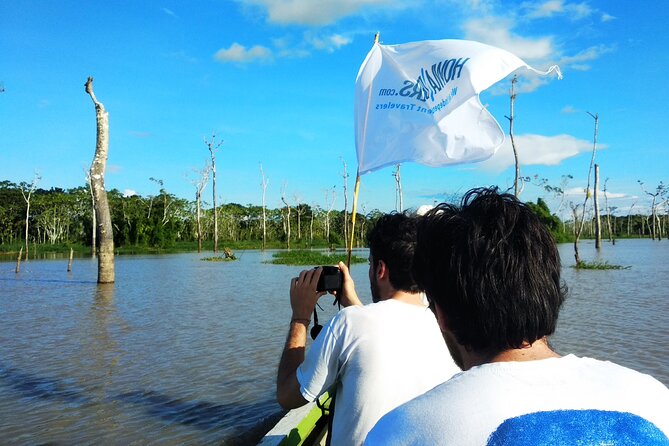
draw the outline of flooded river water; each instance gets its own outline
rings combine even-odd
[[[21,273],[15,274],[13,261],[0,262],[0,443],[13,445],[56,444],[246,444],[259,436],[282,412],[274,400],[275,373],[290,318],[287,290],[290,278],[303,268],[265,264],[272,252],[244,251],[235,262],[206,262],[196,253],[155,256],[117,256],[115,285],[101,287],[96,284],[97,264],[95,259],[75,259],[72,273],[66,273],[67,259],[31,260],[21,265]],[[602,258],[611,263],[632,267],[624,270],[600,271],[578,271],[564,267],[564,278],[570,290],[552,345],[560,352],[609,359],[653,375],[669,385],[669,273],[669,241],[630,240],[604,246]],[[362,302],[370,302],[366,263],[351,268]],[[321,299],[323,321],[332,316],[336,309],[328,296]],[[571,245],[560,246],[565,266],[573,264]],[[595,258],[591,243],[581,244],[582,257]]]

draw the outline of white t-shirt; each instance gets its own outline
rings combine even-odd
[[[669,445],[669,389],[652,377],[612,363],[569,355],[565,357],[523,362],[502,362],[482,365],[461,373],[441,385],[384,416],[370,432],[365,443],[371,445],[500,445],[593,445]]]
[[[297,377],[303,397],[310,401],[337,384],[332,436],[332,445],[347,445],[362,444],[368,431],[385,413],[436,386],[460,371],[451,358],[433,313],[426,307],[408,304],[391,299],[364,306],[352,306],[341,310],[332,320],[327,323],[307,353],[304,361],[297,370]]]

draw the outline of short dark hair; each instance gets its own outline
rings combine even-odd
[[[468,191],[463,198],[460,207],[442,203],[430,211],[418,222],[417,244],[413,273],[417,282],[425,291],[429,300],[441,308],[449,329],[460,344],[474,351],[485,354],[495,354],[508,349],[519,348],[526,342],[531,343],[555,331],[560,308],[566,296],[566,287],[561,283],[560,274],[561,265],[557,247],[549,231],[530,208],[512,195],[498,192],[497,188],[481,188]]]
[[[413,278],[412,273],[412,266],[416,242],[416,222],[415,218],[403,213],[390,213],[380,217],[374,226],[367,234],[367,241],[372,259],[376,262],[382,260],[387,265],[389,272],[389,280],[394,289],[409,292],[418,292],[420,289]]]

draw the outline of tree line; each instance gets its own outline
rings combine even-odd
[[[44,247],[60,245],[93,246],[94,224],[90,188],[86,186],[69,189],[53,188],[49,189],[33,188],[27,183],[16,183],[0,180],[0,249],[5,252],[18,250],[27,236],[29,243]],[[301,203],[292,204],[284,200],[284,206],[270,209],[259,205],[228,203],[217,206],[220,243],[236,248],[261,248],[265,233],[267,246],[275,248],[344,247],[350,226],[350,212]],[[137,195],[125,196],[116,189],[108,191],[115,247],[129,249],[156,248],[160,249],[197,247],[197,202],[176,197],[164,189],[161,184],[159,194],[145,197]],[[621,216],[605,212],[601,217],[603,221],[603,240],[633,237],[669,238],[669,216],[636,214]],[[562,220],[552,213],[544,200],[539,198],[536,203],[528,203],[550,229],[558,242],[573,241],[576,229],[573,220]],[[357,214],[354,240],[356,246],[363,246],[366,231],[382,213],[378,209],[366,214]],[[214,210],[210,208],[201,210],[201,230],[206,250],[213,244]],[[595,223],[594,218],[587,218],[584,227],[584,237],[594,237]]]
[[[0,246],[3,251],[19,250],[26,237],[30,243],[45,247],[52,245],[67,245],[92,246],[94,239],[94,216],[89,186],[83,186],[66,190],[55,187],[48,190],[34,187],[27,183],[16,183],[0,180]],[[264,237],[268,247],[344,247],[350,226],[350,212],[328,209],[303,203],[292,204],[284,201],[284,206],[272,209],[257,205],[230,203],[218,205],[216,209],[219,241],[233,247],[261,248]],[[115,188],[107,192],[110,207],[115,246],[121,248],[174,248],[197,243],[197,202],[177,197],[165,190],[161,185],[159,194],[145,197],[137,195],[125,196]],[[214,210],[201,208],[201,233],[206,247],[213,244],[214,224]],[[356,246],[362,246],[369,222],[381,215],[381,211],[375,210],[365,215],[358,213],[354,239]]]

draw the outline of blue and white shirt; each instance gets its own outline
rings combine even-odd
[[[612,363],[570,355],[565,357],[523,362],[502,362],[482,365],[461,373],[427,393],[399,407],[383,417],[369,433],[365,444],[404,445],[621,445],[669,445],[669,389],[652,377]]]

